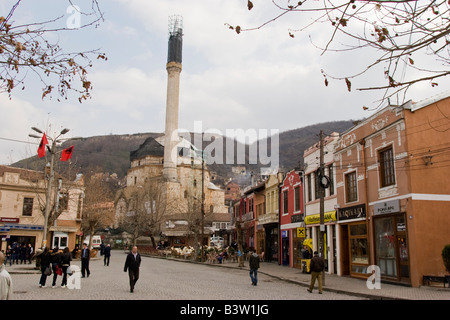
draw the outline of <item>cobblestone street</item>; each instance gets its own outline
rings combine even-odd
[[[140,278],[136,285],[134,294],[129,292],[128,274],[123,271],[124,263],[126,255],[120,251],[113,251],[109,267],[104,267],[102,258],[91,260],[90,266],[91,274],[89,278],[81,278],[81,289],[60,288],[62,277],[58,276],[56,289],[51,287],[53,275],[47,278],[46,288],[39,288],[38,283],[41,274],[36,273],[13,273],[14,300],[47,300],[51,299],[66,300],[78,299],[89,300],[230,300],[344,300],[357,300],[361,298],[338,293],[329,292],[319,295],[316,290],[313,294],[308,293],[304,287],[277,279],[262,273],[258,274],[259,281],[258,286],[252,286],[247,269],[216,268],[210,266],[155,258],[143,257],[140,273]],[[73,261],[71,265],[80,265],[80,261]],[[20,266],[13,266],[16,270],[20,270]]]

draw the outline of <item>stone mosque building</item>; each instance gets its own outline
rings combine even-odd
[[[130,152],[130,159],[131,165],[126,178],[127,182],[126,187],[119,191],[116,197],[116,224],[121,224],[128,218],[136,223],[136,236],[140,227],[151,225],[150,235],[157,241],[164,240],[171,246],[179,247],[186,246],[193,246],[200,241],[203,226],[203,244],[208,244],[208,239],[215,231],[219,231],[218,226],[231,221],[225,201],[225,192],[211,182],[211,176],[202,157],[202,151],[197,149],[188,141],[179,136],[178,130],[179,97],[180,75],[182,68],[182,18],[178,16],[172,16],[169,22],[169,32],[168,55],[166,68],[168,73],[165,130],[164,134],[156,138],[149,137],[137,150]],[[146,217],[142,218],[142,211]]]

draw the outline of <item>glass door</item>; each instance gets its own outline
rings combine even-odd
[[[410,282],[409,269],[409,257],[407,237],[406,230],[406,226],[405,215],[401,215],[396,217],[397,232],[397,248],[398,254],[399,276],[399,281],[405,281]]]

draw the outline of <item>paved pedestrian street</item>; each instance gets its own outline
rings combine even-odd
[[[248,268],[241,269],[233,268],[220,268],[206,265],[148,257],[142,257],[142,261],[139,280],[136,285],[135,292],[130,293],[129,289],[128,274],[123,271],[126,254],[121,251],[113,251],[109,267],[103,266],[103,259],[93,259],[90,263],[91,274],[89,278],[81,278],[80,289],[60,288],[62,277],[58,276],[56,289],[51,287],[53,275],[47,278],[46,288],[39,288],[38,284],[40,277],[40,273],[11,273],[14,289],[13,300],[46,300],[50,299],[67,300],[81,299],[86,300],[229,300],[346,300],[358,300],[362,298],[333,292],[325,292],[321,296],[316,291],[312,294],[308,293],[305,287],[278,279],[262,273],[258,274],[258,286],[252,286],[249,276]],[[72,261],[72,265],[81,265],[80,261]],[[19,271],[21,265],[9,267]]]

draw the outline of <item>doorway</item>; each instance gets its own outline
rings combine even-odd
[[[348,225],[346,224],[342,224],[344,225],[340,225],[341,230],[340,234],[341,250],[341,256],[340,254],[341,261],[341,265],[342,275],[350,275],[350,270],[349,249],[349,244],[348,229]]]
[[[290,258],[289,251],[290,250],[289,245],[289,238],[288,231],[286,231],[287,235],[286,237],[282,238],[282,265],[289,266],[290,262]]]

